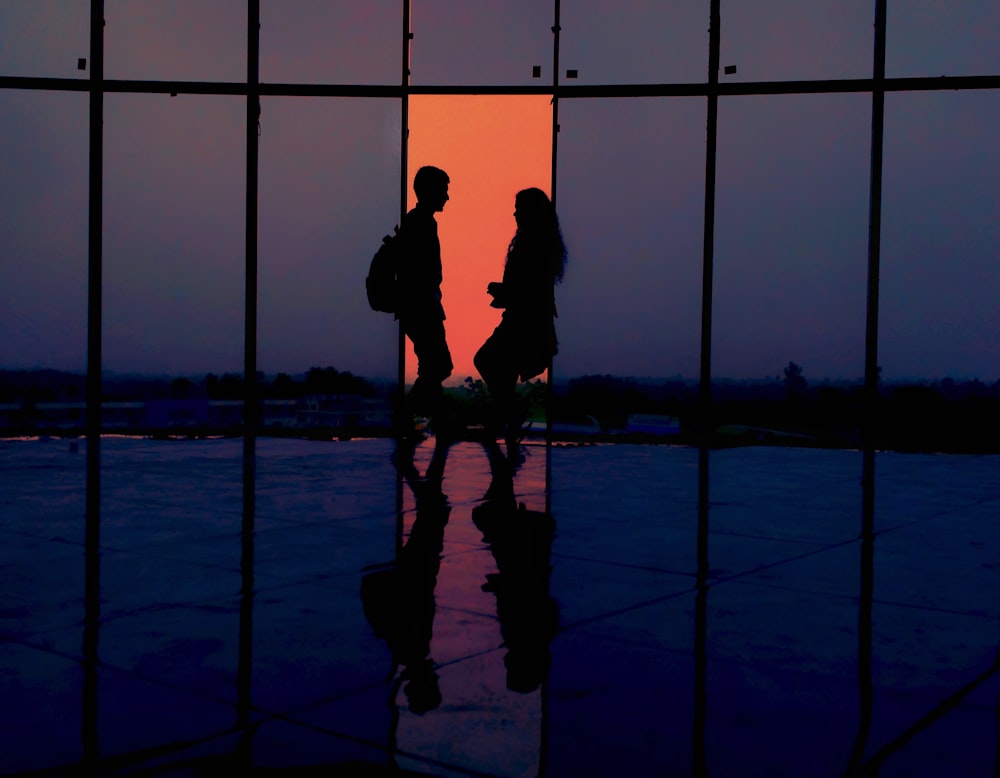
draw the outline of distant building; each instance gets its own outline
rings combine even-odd
[[[654,435],[675,435],[680,433],[681,429],[680,420],[675,416],[652,414],[632,414],[627,417],[625,433],[638,433]]]
[[[144,412],[143,426],[152,429],[196,429],[208,426],[210,418],[210,401],[206,399],[157,399],[144,402]]]
[[[243,423],[243,400],[155,399],[143,401],[111,401],[102,403],[102,428],[109,431],[140,434],[169,431],[186,432],[227,432],[238,430]],[[391,405],[387,399],[353,396],[318,395],[300,399],[266,399],[261,404],[261,424],[263,428],[294,430],[320,427],[338,429],[367,428],[389,428],[391,424]],[[21,433],[36,431],[82,431],[86,424],[86,402],[0,403],[0,430]]]

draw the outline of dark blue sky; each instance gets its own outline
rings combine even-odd
[[[807,379],[858,378],[863,374],[871,104],[867,94],[728,97],[719,101],[713,374],[741,378],[775,376],[790,359],[804,366]],[[699,98],[567,99],[560,103],[558,206],[571,258],[559,299],[559,374],[698,375],[706,102]],[[183,373],[238,371],[242,368],[244,101],[236,97],[107,95],[105,107],[105,364],[109,369]],[[260,135],[260,368],[296,372],[321,363],[367,375],[392,375],[395,364],[392,323],[369,312],[359,289],[368,256],[398,209],[400,111],[392,99],[265,99]],[[999,92],[890,93],[886,99],[879,361],[887,378],[956,376],[1000,380],[1000,203]],[[2,90],[0,105],[0,366],[82,369],[85,363],[88,98],[82,94]],[[873,1],[722,0],[722,64],[738,68],[723,81],[867,77],[871,73]],[[704,81],[707,68],[708,2],[676,4],[563,0],[561,61],[583,84]],[[414,0],[411,69],[414,84],[532,84],[532,65],[551,80],[551,9],[536,0],[474,5],[458,0]],[[268,82],[399,83],[400,2],[266,2],[262,3],[261,75]],[[239,81],[245,74],[245,2],[106,1],[107,77]],[[888,76],[1000,74],[1000,6],[993,0],[889,2]],[[88,54],[88,2],[7,0],[0,4],[0,74],[87,78],[75,64]]]

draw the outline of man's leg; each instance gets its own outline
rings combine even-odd
[[[439,320],[409,322],[404,330],[413,344],[417,362],[417,377],[409,393],[410,408],[416,413],[433,417],[439,410],[443,393],[442,384],[453,372],[453,363],[446,341],[443,321]]]

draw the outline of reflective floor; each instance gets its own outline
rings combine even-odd
[[[435,449],[433,437],[409,453],[384,440],[319,442],[262,439],[256,445],[255,470],[246,471],[240,440],[166,441],[107,438],[102,443],[99,555],[87,555],[85,443],[65,440],[0,441],[0,773],[129,775],[744,776],[995,776],[1000,774],[1000,456],[946,456],[758,447],[703,452],[683,447],[627,445],[523,446],[513,477],[501,452],[469,441]],[[244,475],[253,477],[253,515],[244,515]]]

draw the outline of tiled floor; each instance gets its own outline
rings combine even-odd
[[[529,446],[511,484],[480,445],[463,441],[435,454],[430,440],[414,452],[420,479],[399,480],[390,441],[316,442],[262,439],[256,443],[254,534],[243,536],[243,445],[239,440],[161,441],[109,438],[102,442],[100,555],[90,567],[100,599],[86,599],[85,445],[63,440],[0,441],[0,773],[191,776],[264,774],[496,776],[997,776],[1000,767],[1000,457],[912,455],[763,447],[708,451],[663,445]],[[252,569],[252,595],[240,590]]]

